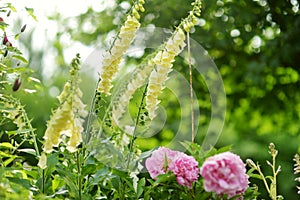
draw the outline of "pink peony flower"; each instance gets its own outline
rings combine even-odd
[[[179,155],[175,160],[175,161],[170,164],[169,169],[176,175],[176,179],[179,185],[181,185],[186,186],[190,188],[192,187],[192,183],[196,181],[198,179],[199,173],[198,162],[191,156],[185,155],[187,154],[181,154],[183,155]]]
[[[204,179],[204,187],[206,191],[210,192],[214,192],[219,195],[227,194],[229,198],[239,194],[243,194],[248,187],[248,175],[246,174],[246,170],[245,166],[243,162],[238,155],[236,155],[230,152],[224,152],[211,157],[205,160],[200,170],[200,173]],[[242,197],[239,199],[243,199]]]
[[[178,151],[174,151],[164,147],[161,147],[151,153],[153,154],[146,161],[146,167],[151,177],[154,179],[161,174],[165,174],[168,170],[174,173],[176,177],[178,184],[191,188],[193,183],[198,179],[199,171],[198,167],[198,162],[194,158],[183,153]]]
[[[175,151],[173,151],[167,148],[163,147],[159,147],[157,150],[153,151],[152,155],[145,161],[146,167],[151,177],[151,178],[155,179],[157,175],[164,174],[168,171],[168,166],[172,163],[177,154],[181,152]],[[168,164],[167,165],[167,166],[164,165]]]

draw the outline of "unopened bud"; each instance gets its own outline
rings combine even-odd
[[[250,167],[255,168],[256,168],[256,164],[250,159],[247,159],[246,162]]]
[[[20,88],[21,84],[21,79],[19,78],[17,78],[14,83],[12,90],[15,91],[16,91]]]
[[[26,28],[26,24],[21,28],[21,32],[24,32]]]
[[[8,50],[5,50],[4,54],[3,55],[5,58],[8,54]]]

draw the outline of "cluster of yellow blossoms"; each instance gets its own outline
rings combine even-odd
[[[129,47],[134,38],[136,30],[140,27],[139,21],[140,16],[138,12],[139,11],[143,12],[144,10],[143,3],[144,5],[144,0],[139,0],[134,6],[131,12],[127,17],[126,21],[122,26],[119,33],[114,42],[110,50],[106,52],[104,56],[102,66],[103,70],[100,76],[100,81],[98,85],[98,91],[106,95],[110,95],[110,90],[112,87],[112,80],[115,74],[117,73],[120,62],[123,55]]]
[[[61,94],[58,98],[61,106],[54,112],[49,122],[48,122],[46,131],[44,137],[45,141],[43,149],[45,153],[49,153],[53,151],[53,147],[58,147],[58,146],[62,140],[60,135],[64,135],[68,137],[68,140],[66,148],[71,153],[76,151],[78,146],[82,141],[81,133],[84,131],[82,126],[83,122],[82,118],[86,117],[87,113],[84,109],[85,105],[81,102],[82,93],[78,86],[79,82],[78,73],[78,69],[74,69],[74,66],[78,67],[75,62],[80,62],[74,58],[71,70],[70,70],[72,78],[71,81],[66,83],[63,90]]]
[[[153,68],[154,64],[152,60],[150,58],[145,65],[137,69],[133,75],[129,82],[121,92],[120,92],[116,102],[113,106],[112,111],[112,117],[117,124],[119,120],[125,112],[125,110],[128,106],[129,103],[133,96],[133,95],[137,89],[143,86],[147,80]]]
[[[185,34],[181,28],[178,28],[173,35],[167,42],[164,49],[157,53],[153,60],[155,66],[150,75],[149,79],[147,92],[146,97],[146,109],[148,110],[149,118],[152,119],[156,116],[155,111],[159,103],[158,97],[162,90],[164,86],[164,84],[168,77],[168,73],[170,72],[173,65],[174,59],[183,49],[185,45],[184,41],[185,39]]]
[[[181,21],[181,24],[177,28],[170,39],[164,44],[164,48],[156,53],[156,55],[151,57],[143,66],[137,69],[132,76],[131,80],[127,84],[123,90],[121,90],[117,98],[117,103],[113,104],[112,114],[114,121],[118,124],[119,120],[125,112],[132,97],[136,90],[144,85],[148,80],[148,87],[146,97],[146,108],[149,114],[149,118],[152,119],[156,116],[155,111],[159,103],[158,97],[164,87],[165,82],[168,78],[168,74],[171,70],[173,61],[175,57],[180,54],[183,49],[185,45],[184,41],[185,39],[185,35],[184,31],[189,32],[191,28],[195,26],[196,20],[196,16],[200,16],[201,0],[196,0],[192,3],[193,9],[189,13],[187,17]]]

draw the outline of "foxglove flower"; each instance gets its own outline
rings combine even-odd
[[[236,195],[243,194],[248,187],[248,175],[246,174],[246,170],[245,165],[238,155],[234,154],[230,152],[224,152],[208,158],[206,159],[201,168],[200,171],[201,176],[204,178],[204,187],[206,191],[210,192],[214,192],[218,195],[223,195],[227,194],[229,199],[230,198]],[[244,197],[240,197],[241,200]]]
[[[52,115],[48,123],[44,136],[45,141],[43,149],[45,153],[50,153],[53,151],[53,147],[58,147],[61,141],[62,141],[61,136],[63,134],[67,136],[67,142],[66,149],[72,153],[76,151],[78,145],[82,142],[82,138],[81,134],[83,131],[83,119],[88,114],[85,110],[85,105],[81,102],[82,93],[78,86],[80,79],[78,78],[79,62],[79,56],[72,61],[70,72],[71,76],[71,81],[66,83],[63,90],[61,94],[57,97],[61,105]]]
[[[102,65],[103,66],[103,70],[100,76],[100,81],[98,85],[98,91],[106,95],[110,95],[110,90],[112,87],[112,80],[114,76],[118,71],[118,67],[121,61],[121,58],[126,51],[129,47],[134,38],[136,30],[140,27],[138,10],[142,11],[144,10],[143,5],[144,1],[139,0],[136,8],[133,8],[132,13],[128,15],[126,20],[124,24],[121,28],[119,33],[110,50],[105,53]]]
[[[185,45],[184,41],[185,39],[185,35],[182,29],[178,28],[174,34],[166,43],[165,48],[157,53],[153,60],[155,67],[152,71],[149,78],[147,94],[146,95],[146,108],[149,114],[149,118],[152,119],[156,116],[155,111],[157,107],[160,102],[158,99],[159,94],[160,94],[164,87],[164,85],[168,77],[169,72],[170,72],[173,65],[174,59],[183,49]]]
[[[119,93],[119,97],[117,99],[116,103],[113,105],[112,114],[114,121],[118,124],[119,119],[120,119],[125,112],[125,108],[127,108],[129,104],[129,103],[137,89],[141,88],[144,85],[148,78],[150,73],[153,68],[154,64],[149,60],[146,65],[136,71],[135,72],[130,80],[123,90]]]

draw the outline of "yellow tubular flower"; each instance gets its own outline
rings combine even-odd
[[[145,84],[154,65],[150,59],[144,67],[138,69],[134,75],[127,85],[126,85],[124,90],[120,92],[120,94],[116,102],[113,106],[112,113],[113,120],[118,124],[119,119],[120,119],[125,112],[125,108],[127,108],[129,103],[133,96],[133,95],[137,89],[141,87]]]
[[[48,122],[46,131],[44,137],[45,141],[43,149],[45,153],[50,153],[53,151],[53,147],[58,147],[61,141],[62,141],[61,136],[62,134],[66,135],[67,150],[72,153],[76,151],[78,146],[82,141],[81,133],[83,132],[83,120],[82,118],[86,117],[88,113],[84,110],[85,106],[81,101],[82,93],[77,84],[81,81],[78,77],[79,63],[79,56],[73,60],[70,71],[71,77],[71,81],[66,83],[62,92],[58,97],[59,101],[61,105],[53,114]]]
[[[165,82],[168,78],[168,74],[172,69],[173,64],[175,56],[177,56],[183,49],[185,45],[184,41],[185,39],[185,35],[182,29],[178,28],[170,39],[166,43],[165,48],[157,53],[153,60],[156,66],[151,73],[149,79],[146,97],[146,108],[149,114],[149,118],[152,119],[156,116],[155,111],[159,103],[158,97],[162,90],[164,86]]]
[[[127,18],[125,22],[121,28],[119,33],[111,48],[104,56],[102,64],[103,70],[100,76],[100,81],[98,85],[98,91],[106,95],[110,95],[110,90],[112,87],[112,80],[114,76],[118,71],[118,67],[121,61],[122,57],[129,47],[134,38],[136,30],[140,27],[138,10],[143,11],[144,9],[142,5],[144,1],[139,1],[137,5],[139,9],[133,8],[131,14],[127,16]]]
[[[37,165],[39,167],[44,170],[45,169],[47,168],[47,158],[45,153],[43,152],[40,157],[40,159]]]
[[[82,141],[81,132],[82,134],[83,129],[82,124],[82,120],[77,118],[73,120],[75,121],[73,122],[71,131],[72,133],[69,140],[67,144],[67,150],[72,153],[77,151],[77,147]]]
[[[45,132],[45,134],[43,138],[45,139],[44,152],[49,153],[53,152],[53,147],[57,147],[61,141],[60,136],[61,136],[61,132],[68,129],[69,127],[70,121],[72,120],[73,116],[72,110],[72,106],[70,101],[66,101],[62,106],[62,107],[57,109],[53,114],[49,122],[48,123],[47,128]]]

